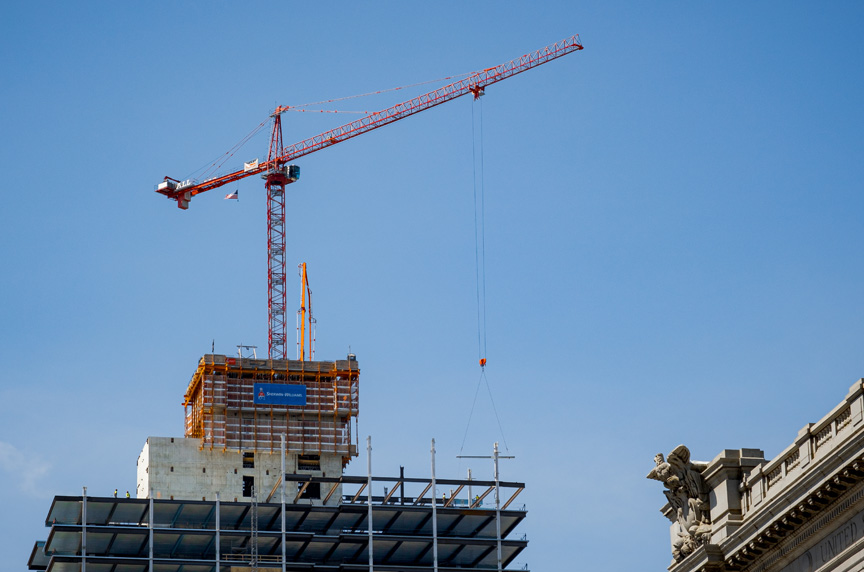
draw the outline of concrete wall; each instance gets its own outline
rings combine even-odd
[[[147,498],[152,488],[154,498],[186,500],[214,500],[217,492],[224,501],[244,500],[244,476],[253,478],[258,500],[263,503],[279,480],[281,469],[281,459],[278,451],[274,453],[254,451],[254,464],[254,468],[244,468],[243,451],[201,448],[201,439],[167,437],[148,437],[137,462],[137,498]],[[286,472],[338,478],[342,473],[341,457],[334,455],[320,455],[320,470],[298,470],[297,454],[286,454]],[[286,483],[286,502],[293,502],[296,491],[291,483]],[[341,490],[336,490],[327,505],[337,504],[341,498]],[[300,499],[298,503],[321,504],[319,499]],[[280,494],[278,488],[270,502],[279,502]]]

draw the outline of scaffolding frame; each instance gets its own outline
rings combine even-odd
[[[201,448],[246,451],[279,452],[281,435],[285,435],[287,452],[301,454],[334,454],[342,456],[344,465],[357,454],[357,445],[352,440],[351,421],[357,417],[359,406],[359,369],[355,359],[329,361],[270,360],[227,357],[223,355],[207,354],[201,358],[184,396],[185,437],[201,439]],[[254,383],[262,383],[306,386],[306,405],[263,405],[254,403]]]

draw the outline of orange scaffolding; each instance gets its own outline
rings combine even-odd
[[[201,358],[184,396],[185,436],[189,438],[201,438],[201,448],[232,450],[279,452],[282,434],[286,435],[286,452],[301,454],[320,454],[325,453],[342,455],[344,464],[357,454],[357,446],[352,441],[351,422],[358,414],[358,396],[359,370],[355,359],[328,361],[273,360],[235,358],[215,354],[207,354]],[[253,387],[255,383],[265,383],[306,386],[306,405],[261,405],[254,402]]]

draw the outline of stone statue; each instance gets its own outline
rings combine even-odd
[[[678,525],[678,539],[673,541],[672,550],[675,561],[680,561],[709,539],[711,531],[708,495],[709,491],[701,472],[708,464],[690,461],[690,452],[685,445],[678,445],[668,456],[666,461],[661,453],[654,457],[655,467],[648,473],[647,478],[661,481],[665,487],[664,494],[675,512],[674,522]]]

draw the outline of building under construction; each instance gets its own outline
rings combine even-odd
[[[219,173],[224,161],[209,168],[201,180],[165,177],[154,189],[186,210],[193,197],[254,175],[264,178],[267,197],[268,356],[267,360],[211,354],[202,357],[184,395],[185,424],[184,437],[148,437],[138,459],[136,498],[56,497],[45,521],[51,530],[46,541],[36,543],[29,564],[31,570],[129,572],[222,572],[267,569],[286,571],[374,570],[397,571],[503,569],[513,564],[528,542],[513,535],[526,513],[512,504],[525,486],[498,481],[496,445],[493,480],[437,480],[433,466],[430,478],[374,477],[369,462],[366,477],[346,476],[343,471],[358,451],[356,424],[359,407],[359,369],[354,355],[338,361],[313,361],[311,302],[305,264],[301,265],[301,308],[298,314],[298,360],[288,360],[286,316],[285,187],[299,180],[299,168],[292,161],[465,96],[482,97],[487,87],[584,48],[576,35],[541,49],[467,75],[447,85],[288,146],[283,146],[281,116],[292,106],[279,106],[271,113],[272,127],[266,161],[255,159],[232,171]],[[309,361],[304,358],[306,310],[310,313]]]
[[[358,451],[356,421],[359,409],[359,366],[354,355],[335,361],[263,360],[209,354],[202,357],[184,395],[185,437],[149,437],[138,459],[136,498],[77,496],[56,496],[46,517],[47,540],[35,543],[28,569],[52,572],[160,572],[331,571],[368,570],[416,572],[508,569],[528,543],[514,532],[527,513],[514,502],[525,484],[483,480],[422,478],[372,476],[370,461],[366,476],[348,476],[342,472]]]
[[[326,361],[252,359],[209,354],[201,358],[184,396],[185,439],[149,437],[138,460],[137,497],[146,498],[151,490],[157,498],[212,499],[218,491],[225,499],[251,496],[251,489],[263,491],[278,483],[282,460],[280,439],[285,438],[286,472],[302,471],[321,477],[339,477],[351,458],[357,455],[356,442],[352,441],[352,422],[356,423],[358,408],[359,373],[356,358],[350,354],[346,360]]]

